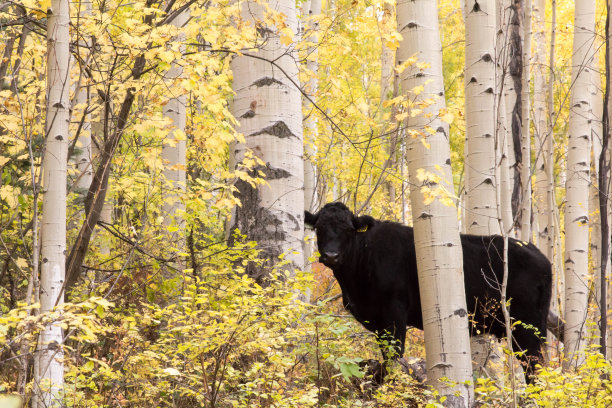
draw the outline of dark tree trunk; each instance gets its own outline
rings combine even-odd
[[[599,161],[599,187],[600,191],[599,196],[601,231],[601,267],[600,275],[601,285],[600,308],[601,313],[600,320],[600,342],[602,354],[606,357],[607,345],[607,290],[608,284],[606,277],[608,257],[608,253],[611,239],[609,231],[608,218],[608,189],[610,166],[610,147],[609,143],[610,135],[610,88],[611,84],[610,69],[610,22],[610,0],[607,4],[606,35],[605,47],[606,51],[605,68],[606,90],[604,95],[602,149]]]
[[[520,227],[521,223],[520,214],[521,192],[521,181],[520,168],[522,161],[521,143],[522,131],[522,100],[521,100],[523,84],[523,35],[524,5],[523,0],[512,0],[511,8],[509,46],[509,73],[514,85],[514,91],[516,95],[516,101],[512,113],[511,124],[512,136],[515,160],[514,169],[514,183],[512,195],[512,215],[515,222],[515,226]]]

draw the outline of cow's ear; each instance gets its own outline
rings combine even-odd
[[[318,218],[318,212],[317,214],[313,214],[308,211],[305,211],[304,214],[305,216],[304,221],[306,225],[310,227],[314,227]]]
[[[355,229],[359,231],[360,230],[364,231],[368,229],[369,227],[373,226],[375,222],[374,218],[368,215],[358,216],[360,217],[354,216],[353,219],[353,225]]]

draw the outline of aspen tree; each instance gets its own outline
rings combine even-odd
[[[591,95],[592,104],[591,133],[591,171],[589,187],[589,213],[590,235],[589,243],[590,257],[593,272],[591,289],[595,302],[595,307],[591,312],[595,314],[595,320],[602,315],[601,305],[601,275],[596,271],[601,271],[602,251],[602,237],[601,233],[602,223],[602,215],[599,208],[600,197],[599,174],[599,165],[603,139],[602,135],[603,129],[602,123],[603,111],[603,97],[601,93],[602,85],[601,76],[598,68],[591,70],[591,85],[589,88]],[[599,343],[599,338],[601,335],[597,327],[593,336],[589,336],[589,344]],[[594,65],[599,61],[599,53],[597,50],[594,57]]]
[[[508,11],[508,24],[507,65],[508,74],[504,79],[504,95],[508,125],[508,129],[511,135],[508,139],[508,150],[509,182],[511,190],[511,201],[513,220],[518,224],[520,197],[520,179],[519,164],[521,160],[521,120],[522,110],[521,106],[522,72],[523,17],[522,15],[524,0],[505,0]]]
[[[301,96],[297,86],[297,69],[295,51],[289,46],[297,29],[295,2],[287,0],[271,1],[266,3],[244,0],[241,4],[241,18],[257,28],[257,55],[236,57],[232,62],[234,97],[232,112],[240,123],[237,130],[244,135],[245,143],[236,144],[234,153],[236,162],[240,164],[249,150],[262,162],[253,170],[263,173],[267,184],[254,187],[240,179],[236,184],[241,204],[230,223],[232,233],[237,229],[251,240],[257,241],[261,250],[260,257],[266,261],[263,268],[251,264],[246,268],[249,275],[258,279],[264,279],[269,266],[275,264],[282,253],[288,254],[286,258],[298,269],[303,266],[303,245],[304,177]],[[265,18],[266,6],[278,16],[284,15],[284,21],[274,23],[272,18]]]
[[[380,97],[379,112],[384,113],[384,105],[390,96],[394,98],[398,96],[399,88],[399,79],[394,69],[395,63],[395,50],[390,47],[384,34],[381,39],[381,60]],[[397,168],[397,154],[399,138],[399,130],[396,119],[398,109],[396,104],[392,104],[391,111],[390,126],[383,130],[387,134],[386,139],[389,168]],[[397,18],[393,18],[395,13],[394,5],[384,0],[382,7],[382,16],[380,20],[380,29],[386,32],[392,27],[396,29]],[[392,217],[395,218],[394,210],[396,206],[397,194],[395,183],[391,180],[387,179],[386,186],[389,202],[389,207]]]
[[[449,125],[440,119],[439,113],[445,106],[441,48],[436,2],[427,0],[407,1],[398,2],[397,11],[398,26],[403,37],[398,53],[398,65],[416,54],[419,61],[429,64],[430,69],[418,64],[410,65],[402,74],[402,86],[406,91],[422,86],[424,92],[414,96],[417,102],[432,98],[436,101],[426,108],[424,114],[409,118],[407,124],[410,129],[419,131],[420,135],[407,140],[407,156],[411,187],[412,218],[415,231],[415,242],[424,326],[428,381],[446,398],[445,406],[466,407],[471,405],[473,396],[468,326],[465,295],[462,289],[464,285],[462,253],[456,210],[452,204],[454,195],[450,162]],[[439,381],[443,376],[450,379],[454,384]]]
[[[611,95],[612,77],[610,70],[612,66],[612,51],[610,41],[610,37],[612,22],[612,1],[608,0],[606,4],[606,12],[607,16],[605,34],[605,94],[603,104],[602,125],[602,149],[598,165],[599,170],[598,183],[600,188],[599,203],[599,208],[601,216],[601,251],[600,270],[596,270],[596,280],[600,282],[597,295],[601,314],[599,318],[600,341],[601,351],[605,358],[612,356],[612,339],[610,327],[608,323],[608,311],[612,303],[610,299],[612,292],[612,278],[610,274],[610,246],[611,242],[610,231],[610,224],[612,212],[609,199],[610,185],[611,148],[610,141],[610,115],[612,111],[612,99]]]
[[[572,67],[572,82],[569,118],[569,140],[567,158],[565,233],[565,332],[566,368],[581,364],[584,358],[581,354],[586,344],[586,318],[588,295],[588,279],[589,221],[588,200],[590,176],[590,147],[591,127],[590,120],[592,108],[591,96],[588,89],[591,83],[590,73],[594,50],[595,4],[594,0],[578,0],[575,7]]]
[[[316,187],[316,172],[313,160],[316,153],[314,148],[317,135],[317,122],[314,108],[310,102],[306,100],[305,105],[307,115],[304,121],[305,154],[304,165],[304,195],[305,209],[312,212],[317,204]],[[306,92],[313,98],[315,97],[318,89],[318,36],[319,24],[317,19],[321,12],[321,0],[311,0],[304,3],[302,15],[302,19],[305,20],[304,26],[306,31],[303,39],[309,43],[306,66],[311,76],[306,84]]]
[[[499,175],[500,201],[502,220],[507,231],[512,231],[512,183],[508,157],[512,135],[511,130],[511,117],[507,117],[508,111],[506,105],[505,91],[505,86],[509,81],[510,76],[508,72],[509,23],[510,13],[510,9],[505,6],[506,0],[497,0],[497,24],[496,61],[496,98],[497,104],[495,114],[497,118],[497,124],[496,135],[497,139]]]
[[[548,168],[552,163],[552,151],[551,146],[552,136],[549,131],[547,116],[547,106],[546,49],[545,22],[545,0],[535,0],[533,9],[535,53],[533,57],[534,91],[533,113],[534,119],[534,144],[536,149],[535,158],[535,171],[536,175],[535,192],[536,207],[539,228],[537,232],[537,241],[538,247],[552,263],[553,254],[549,251],[552,247],[550,242],[554,239],[553,232],[554,226],[550,224],[551,218],[549,214],[554,210],[549,206],[548,191],[549,186],[548,173]]]
[[[544,144],[544,157],[549,159],[544,161],[548,183],[547,188],[547,196],[548,206],[551,210],[549,214],[548,225],[550,226],[552,237],[558,237],[560,229],[558,211],[556,204],[555,191],[554,168],[554,127],[553,127],[555,111],[553,86],[554,74],[552,68],[554,65],[556,37],[556,0],[552,0],[551,5],[551,26],[550,43],[548,65],[549,69],[547,91],[548,134]],[[553,285],[551,303],[550,308],[558,314],[560,309],[564,309],[559,304],[564,298],[564,274],[561,272],[562,268],[561,252],[559,239],[552,238],[549,242],[549,247],[545,253],[549,255],[549,259],[553,265]]]
[[[497,127],[496,136],[499,139],[497,144],[498,148],[498,156],[499,160],[498,165],[500,169],[500,179],[499,183],[500,193],[500,203],[503,223],[507,231],[512,231],[513,220],[511,203],[513,182],[511,178],[511,171],[509,160],[509,155],[512,145],[511,121],[512,115],[508,116],[508,110],[506,106],[506,86],[510,86],[509,63],[509,22],[511,14],[510,8],[506,6],[507,0],[497,0],[497,25],[496,56],[496,100],[498,103],[496,106]]]
[[[531,221],[531,207],[532,201],[531,196],[532,192],[531,183],[531,153],[530,120],[529,116],[530,110],[530,69],[531,47],[531,0],[524,0],[524,22],[523,27],[524,31],[522,75],[521,102],[521,165],[520,170],[521,174],[520,178],[521,184],[521,240],[528,242],[532,242]]]
[[[53,0],[48,10],[47,45],[47,97],[46,120],[46,143],[43,164],[43,203],[41,227],[41,254],[40,313],[51,312],[56,306],[63,303],[62,287],[65,278],[66,224],[66,205],[67,157],[69,136],[70,106],[69,94],[70,42],[70,17],[68,0]],[[61,396],[64,380],[64,370],[62,344],[63,340],[63,330],[58,322],[51,322],[44,327],[38,339],[34,377],[35,408],[62,406]]]
[[[86,73],[86,67],[79,65],[79,77],[75,84],[74,105],[79,106],[78,115],[73,116],[72,120],[77,129],[78,133],[75,137],[78,137],[77,149],[74,156],[76,168],[76,186],[79,192],[87,192],[91,184],[93,176],[92,159],[91,124],[91,119],[89,101],[89,80]],[[91,15],[91,1],[85,0],[79,3],[79,20],[87,18]],[[82,55],[81,60],[85,61],[89,60],[85,57],[83,50],[87,50],[90,46],[90,42],[85,36],[81,34],[78,39],[79,51]],[[71,62],[76,63],[75,58]]]
[[[163,107],[163,115],[171,120],[170,130],[162,145],[162,158],[164,166],[163,173],[165,184],[164,189],[162,213],[164,217],[164,226],[169,227],[174,224],[176,231],[176,235],[168,232],[175,242],[179,252],[184,244],[184,219],[183,215],[185,208],[182,197],[186,190],[186,138],[185,133],[187,113],[187,96],[179,84],[183,76],[183,69],[180,63],[174,62],[164,77],[169,83],[169,88],[173,95]],[[189,16],[188,10],[182,12],[171,21],[171,25],[180,29],[187,23]],[[182,43],[185,37],[184,33],[178,33],[177,42]],[[184,52],[184,46],[180,45],[180,51]]]
[[[495,106],[495,88],[496,66],[495,62],[496,18],[496,0],[479,1],[467,0],[465,10],[466,32],[466,64],[465,83],[467,152],[466,164],[469,168],[466,184],[467,195],[466,204],[466,231],[471,234],[490,235],[500,232],[497,218],[496,191],[498,181],[494,178],[495,170],[495,127],[496,123]]]
[[[313,212],[318,205],[317,184],[317,176],[314,162],[316,154],[316,141],[318,133],[316,116],[314,106],[304,97],[304,107],[306,111],[304,121],[304,209]],[[318,19],[321,13],[321,0],[311,0],[304,2],[302,8],[302,25],[304,29],[302,40],[306,41],[309,45],[307,50],[306,67],[309,72],[310,76],[306,84],[305,90],[314,101],[318,88],[318,36],[319,24]],[[308,267],[310,258],[315,251],[314,242],[314,230],[304,230],[304,265]],[[311,294],[309,289],[302,300],[309,301]]]

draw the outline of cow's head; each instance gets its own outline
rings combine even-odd
[[[315,214],[305,211],[305,223],[310,226],[314,227],[317,237],[318,248],[321,255],[320,261],[330,268],[343,262],[343,256],[348,249],[352,240],[359,231],[374,224],[374,219],[368,215],[356,217],[343,203],[327,203],[319,212]]]

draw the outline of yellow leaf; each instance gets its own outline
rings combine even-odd
[[[425,138],[421,138],[421,142],[426,149],[430,149],[431,146],[430,145],[426,140]]]
[[[292,43],[294,34],[290,27],[285,27],[280,30],[281,37],[280,35],[280,40],[283,45],[289,45]]]
[[[28,267],[28,263],[26,259],[21,258],[17,258],[15,261],[16,265],[20,268],[24,269]]]
[[[398,74],[401,74],[404,70],[410,66],[415,64],[417,60],[416,56],[413,56],[407,59],[407,60],[396,67],[395,69]]]
[[[448,112],[445,112],[447,113],[441,114],[440,119],[445,122],[449,124],[451,124],[452,123],[454,119],[454,115]]]
[[[423,182],[427,177],[424,169],[420,168],[418,169],[417,170],[417,176],[418,181]]]

